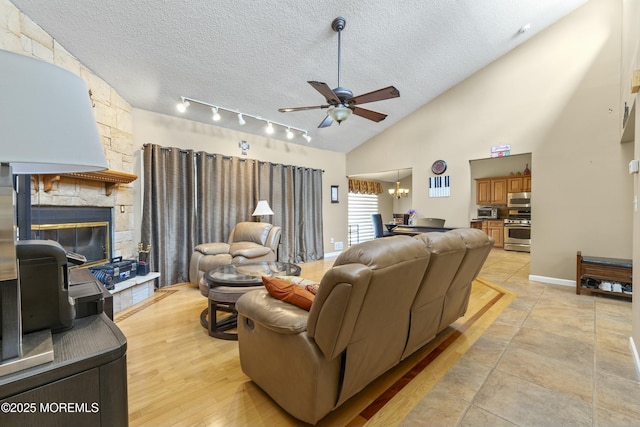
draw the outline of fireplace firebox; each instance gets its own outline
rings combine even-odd
[[[112,219],[112,209],[100,207],[42,206],[32,206],[31,215],[31,238],[37,240],[54,240],[61,244],[65,250],[75,252],[85,256],[87,260],[83,267],[102,264],[110,261],[112,257],[111,241]]]

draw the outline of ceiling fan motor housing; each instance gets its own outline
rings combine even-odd
[[[353,92],[348,89],[342,87],[338,87],[334,89],[333,90],[333,91],[338,98],[341,102],[341,103],[346,104],[348,100],[350,100],[353,96]]]

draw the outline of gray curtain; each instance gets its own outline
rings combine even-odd
[[[156,145],[146,145],[144,149],[144,190],[141,234],[143,243],[152,245],[150,256],[150,268],[161,273],[158,286],[163,286],[188,281],[188,270],[189,260],[196,242],[195,189],[195,173],[194,162],[195,156],[194,151],[160,147]]]
[[[282,237],[278,260],[296,263],[323,259],[322,188],[322,170],[291,166],[202,152],[165,148],[150,144],[144,147],[144,201],[142,221],[142,235],[145,243],[149,242],[153,245],[151,268],[161,273],[160,286],[188,281],[189,259],[196,244],[211,242],[225,242],[235,223],[254,220],[251,215],[259,199],[267,200],[275,215],[262,219],[282,227]]]
[[[272,224],[282,226],[282,237],[278,260],[296,263],[322,259],[324,255],[323,240],[322,201],[322,170],[262,162],[259,166],[259,199],[266,199],[274,212]]]
[[[235,223],[254,220],[251,215],[257,202],[258,184],[257,169],[258,165],[257,161],[200,152],[197,155],[197,243],[216,242],[225,242]]]

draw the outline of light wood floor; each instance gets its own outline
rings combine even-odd
[[[237,342],[220,340],[209,337],[199,322],[199,314],[206,305],[206,300],[197,289],[188,284],[180,284],[157,291],[154,297],[115,315],[115,321],[127,337],[129,421],[131,426],[285,426],[302,424],[283,411],[241,372],[238,357]],[[485,280],[478,280],[474,284],[468,313],[425,347],[380,378],[345,404],[320,421],[319,425],[398,425],[403,419],[482,334],[513,299],[515,295]],[[302,277],[319,280],[335,259],[302,264]]]

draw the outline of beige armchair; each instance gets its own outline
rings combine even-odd
[[[197,286],[204,273],[214,268],[231,263],[270,261],[276,261],[278,248],[281,236],[281,227],[269,223],[253,222],[242,222],[235,225],[229,236],[228,243],[218,242],[201,244],[196,246],[190,260],[189,278],[191,283]]]

